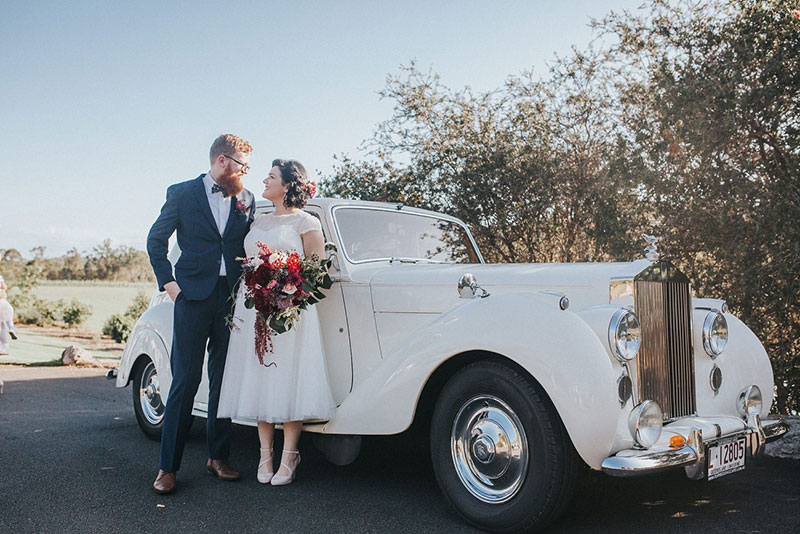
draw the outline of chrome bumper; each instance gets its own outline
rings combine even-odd
[[[745,430],[705,441],[702,436],[702,430],[696,427],[692,428],[686,445],[680,448],[646,449],[648,450],[630,449],[621,451],[605,459],[602,463],[602,471],[613,476],[624,477],[644,475],[675,468],[684,467],[689,478],[698,479],[705,477],[706,465],[706,447],[720,440],[743,436],[747,439],[747,451],[750,456],[757,456],[763,453],[764,444],[779,438],[788,432],[790,426],[781,419],[762,421],[758,415],[751,417]]]

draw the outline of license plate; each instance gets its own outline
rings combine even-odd
[[[745,469],[745,453],[746,449],[745,445],[746,441],[744,437],[740,437],[727,440],[721,441],[709,447],[707,456],[708,460],[708,480],[710,480]]]

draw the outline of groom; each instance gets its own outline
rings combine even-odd
[[[231,420],[216,418],[230,332],[224,321],[233,306],[229,299],[241,275],[241,264],[236,258],[245,256],[243,242],[254,217],[255,204],[253,194],[242,187],[241,179],[249,169],[248,163],[252,148],[248,142],[231,134],[223,134],[214,141],[210,150],[210,171],[197,178],[170,186],[167,190],[166,201],[147,238],[147,248],[160,290],[166,291],[174,302],[173,338],[171,356],[172,381],[167,400],[162,429],[159,472],[152,488],[158,493],[172,493],[176,486],[176,473],[180,466],[194,400],[202,375],[202,369],[207,341],[209,389],[207,420],[208,471],[225,480],[236,480],[240,475],[227,463]],[[173,270],[167,258],[169,237],[176,231],[181,254]]]

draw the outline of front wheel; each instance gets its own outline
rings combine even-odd
[[[437,400],[431,427],[431,450],[433,465],[440,488],[454,511],[466,521],[478,527],[495,532],[513,532],[537,530],[546,526],[561,514],[571,498],[577,473],[578,459],[570,440],[557,413],[542,389],[509,367],[495,362],[476,362],[460,370],[446,384]]]
[[[146,358],[137,363],[132,376],[133,402],[134,410],[138,424],[145,435],[154,440],[160,440],[165,408],[161,395],[160,385],[156,368],[152,360]]]

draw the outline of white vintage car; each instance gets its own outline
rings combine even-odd
[[[330,383],[338,406],[333,420],[306,425],[330,461],[343,465],[356,459],[362,436],[400,434],[414,423],[428,429],[433,467],[445,498],[466,521],[483,529],[506,532],[540,528],[554,520],[568,504],[581,463],[614,476],[640,475],[683,467],[688,477],[713,479],[746,468],[768,441],[782,436],[789,427],[779,419],[766,420],[773,400],[773,374],[766,352],[756,336],[726,308],[724,300],[692,297],[690,282],[670,261],[659,260],[652,243],[647,258],[629,263],[585,264],[485,264],[466,226],[456,218],[403,205],[316,198],[305,209],[321,220],[335,283],[319,306]],[[117,388],[132,383],[134,412],[144,433],[158,438],[169,387],[173,305],[165,293],[159,293],[137,323],[126,346],[116,377]],[[207,382],[205,376],[194,404],[194,415],[206,414]],[[269,211],[272,204],[262,203],[257,212]]]

